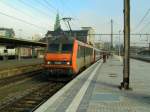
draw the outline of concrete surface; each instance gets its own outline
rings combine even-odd
[[[118,87],[122,81],[123,74],[122,73],[123,69],[123,65],[119,58],[118,57],[114,57],[110,59],[105,63],[104,64],[100,61],[93,65],[85,71],[83,72],[75,79],[68,84],[53,96],[46,102],[35,111],[36,112],[150,112],[150,64],[148,63],[143,62],[135,60],[131,60],[130,86],[133,90],[122,90],[118,89]]]

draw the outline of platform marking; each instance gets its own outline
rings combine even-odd
[[[82,101],[83,97],[85,94],[93,78],[96,74],[97,70],[98,70],[102,63],[98,63],[100,64],[97,66],[89,77],[84,84],[78,93],[75,97],[72,102],[67,109],[66,112],[76,112],[79,106],[81,101]]]
[[[33,112],[44,112],[48,111],[48,107],[49,109],[51,105],[52,106],[55,101],[60,97],[72,86],[74,85],[72,84],[75,84],[79,79],[80,81],[81,76],[82,78],[84,74],[85,76],[87,71],[88,73],[89,69],[90,69],[94,66],[99,62],[102,62],[100,61],[99,61],[95,63],[83,72],[70,82],[55,94],[48,100],[42,105],[37,109]]]

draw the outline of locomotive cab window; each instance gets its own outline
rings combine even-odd
[[[62,44],[62,52],[72,52],[73,46],[73,44]]]
[[[48,48],[48,52],[59,52],[59,44],[49,44]]]

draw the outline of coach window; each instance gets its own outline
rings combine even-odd
[[[87,46],[86,48],[86,56],[89,56],[89,50],[90,50]]]
[[[84,51],[85,53],[84,48],[83,46],[79,46],[78,49],[77,57],[80,58],[84,56]]]
[[[85,49],[82,45],[81,47],[81,57],[84,57],[85,55]]]
[[[80,58],[81,56],[81,50],[80,46],[78,46],[77,57]]]
[[[4,53],[8,53],[8,50],[6,49],[4,49]]]
[[[93,51],[91,47],[90,49],[90,54],[91,56]]]

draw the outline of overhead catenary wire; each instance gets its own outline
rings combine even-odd
[[[141,25],[150,12],[150,8],[149,8],[144,15],[136,26],[134,30],[132,31],[136,31],[136,29],[138,29]]]
[[[37,25],[24,20],[11,15],[5,14],[7,13],[0,12],[0,15],[6,16],[10,18],[21,22],[35,27],[40,29],[44,29],[47,30],[47,28],[40,26]]]
[[[0,12],[0,15],[2,15],[12,19],[15,20],[19,21],[25,24],[28,24],[29,25],[37,28],[40,29],[48,30],[46,27],[40,26],[36,24],[33,23],[21,18],[20,16],[20,18],[11,14],[6,13],[4,12]],[[41,7],[40,8],[32,5],[28,2],[23,0],[19,0],[17,1],[21,3],[17,3],[28,7],[31,9],[32,9],[37,12],[47,17],[49,17],[49,15],[44,11],[40,9]],[[48,6],[50,9],[50,7],[56,11],[56,12],[59,10],[52,5],[51,4],[48,0],[43,0],[43,2],[39,1],[41,2],[37,2],[41,4],[40,5],[47,8],[48,10]],[[15,12],[20,12],[20,13],[25,15],[26,16],[30,17],[33,15],[28,14],[26,11],[19,9],[12,5],[8,5],[9,7],[15,10],[17,11]],[[7,5],[7,1],[6,4],[4,5]],[[46,5],[47,2],[47,7]],[[67,24],[66,26],[68,27]],[[45,5],[44,3],[45,1]]]
[[[51,11],[53,14],[56,14],[57,11],[56,11],[56,9],[54,9],[52,6],[49,5],[47,5],[47,3],[45,2],[45,0],[43,0],[43,2],[41,0],[36,0],[37,3],[40,3],[41,6],[43,6],[44,8],[47,8],[49,10],[50,7],[53,9],[53,11]],[[44,2],[44,3],[43,3]],[[44,4],[45,3],[45,4]]]
[[[63,17],[63,13],[58,11],[58,9],[52,5],[48,0],[43,0],[43,2],[41,2],[40,0],[37,0],[37,2],[40,2],[42,6],[42,5],[45,7],[49,10],[49,8],[52,8],[53,9],[53,11],[52,10],[53,14],[55,14],[56,15],[59,12],[60,14]],[[43,3],[43,2],[45,2]],[[46,6],[46,5],[48,5]],[[44,4],[45,3],[45,4]]]
[[[48,0],[44,0],[42,1],[46,3],[44,4],[47,4],[51,9],[52,7],[53,11],[54,9],[57,14],[59,12],[62,17],[63,17],[64,14],[62,12],[58,11],[58,9],[51,4]]]
[[[40,13],[45,16],[49,18],[50,16],[48,14],[41,10],[35,7],[34,7],[30,4],[26,2],[23,1],[25,0],[18,0],[18,1],[26,6],[29,6],[27,7],[31,8],[39,13]]]
[[[22,13],[27,16],[30,17],[33,15],[30,15],[24,11],[19,9],[18,9],[10,4],[9,5],[7,1],[7,3],[2,1],[0,1],[2,3],[8,7],[12,8],[13,9],[18,12]]]
[[[140,31],[141,32],[142,32],[150,25],[150,21],[142,27]]]
[[[53,11],[53,14],[57,14],[58,13],[58,9],[51,4],[48,0],[43,0],[43,2],[39,0],[36,0],[37,3],[40,3],[40,5],[48,9],[48,11],[50,7],[51,8],[53,9],[52,13]],[[63,18],[63,13],[61,12],[59,12],[61,15]]]
[[[50,4],[50,2],[46,0],[43,0],[43,2],[40,1],[40,0],[36,0],[37,3],[40,3],[41,6],[46,7],[47,9],[50,9],[48,7],[51,7],[52,9],[55,10],[55,12],[53,11],[53,14],[56,14],[57,10],[53,5]],[[19,0],[19,2],[20,2],[26,6],[28,6],[29,8],[32,8],[34,10],[41,13],[44,14],[45,16],[49,17],[49,15],[48,15],[44,12],[43,11],[37,8],[32,6],[32,5],[29,4],[29,6],[28,3],[25,2],[23,0]],[[49,6],[46,6],[46,4]],[[43,2],[45,2],[43,3]],[[46,3],[44,4],[44,3]]]
[[[25,16],[29,17],[30,18],[35,21],[35,20],[39,22],[41,21],[42,22],[40,18],[34,15],[35,14],[28,13],[25,11],[21,9],[16,8],[14,5],[9,3],[10,2],[5,2],[2,0],[0,2],[4,4],[6,6],[13,9],[17,12],[24,15]],[[23,5],[27,6],[24,4],[23,4]],[[20,5],[19,3],[18,5]],[[22,3],[21,2],[21,4],[22,4]]]
[[[55,10],[55,12],[53,12],[55,15],[56,13],[60,13],[60,14],[63,17],[64,14],[62,12],[58,11],[58,9],[51,4],[48,0],[43,0],[43,2],[40,1],[40,0],[37,0],[36,2],[41,3],[42,6],[46,7],[48,9],[48,7],[53,9],[53,10]],[[43,3],[43,2],[45,2]],[[46,3],[44,4],[44,3]],[[46,5],[48,5],[46,6]],[[47,7],[47,6],[49,6]],[[56,12],[56,13],[55,12]]]
[[[66,6],[66,8],[68,8],[69,10],[67,10],[72,16],[75,16],[73,17],[74,20],[78,21],[79,24],[78,24],[79,27],[82,27],[83,26],[83,23],[80,21],[80,19],[75,15],[74,12],[72,12],[71,8],[67,5],[68,2],[67,3],[65,3],[62,0],[60,0],[60,3],[62,4],[62,6]],[[73,14],[74,14],[74,15]],[[75,17],[75,18],[74,18]],[[79,25],[80,24],[80,25]]]
[[[76,23],[74,25],[80,28],[85,27],[83,26],[87,25],[87,23],[86,22],[81,20],[80,18],[79,20],[79,16],[78,18],[76,14],[75,16],[75,14],[72,10],[70,6],[71,5],[67,5],[69,4],[68,0],[67,2],[62,1],[64,0],[59,0],[63,7],[65,7],[69,10],[67,10],[69,14],[70,13],[71,14],[74,21],[77,21],[73,23]],[[89,25],[90,24],[88,24],[88,25]],[[92,24],[92,26],[93,26],[93,25]]]
[[[52,4],[51,5],[49,1],[45,0],[43,0],[46,4],[52,8],[57,11],[57,10]]]
[[[53,11],[54,14],[56,14],[57,13],[57,9],[48,0],[43,0],[43,2],[40,1],[40,0],[36,0],[37,3],[40,3],[41,6],[46,7],[48,9],[51,8],[56,11],[55,12]],[[23,4],[29,7],[30,8],[34,9],[35,11],[37,11],[45,15],[45,16],[48,16],[47,14],[44,13],[42,13],[43,11],[40,10],[41,10],[25,2],[24,2],[24,0],[19,0],[19,2],[21,2]],[[61,15],[63,15],[62,13]],[[46,6],[47,3],[47,6]],[[45,3],[45,4],[44,3]],[[49,7],[49,8],[48,8]],[[55,13],[56,12],[56,13]]]

